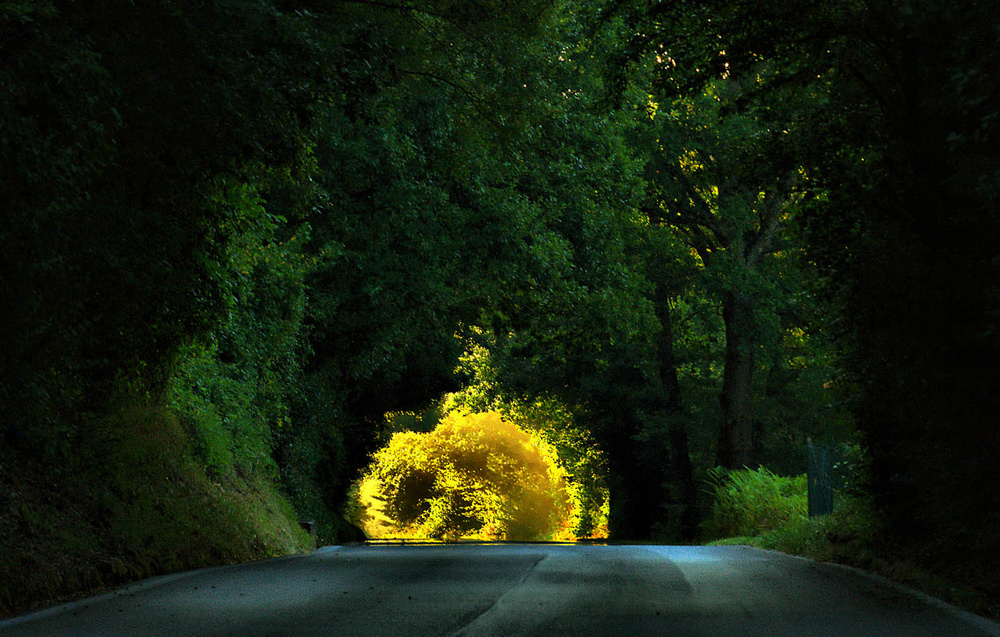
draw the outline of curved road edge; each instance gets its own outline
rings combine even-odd
[[[0,629],[9,628],[22,624],[94,604],[143,591],[148,591],[164,585],[197,575],[234,569],[257,562],[277,562],[298,559],[317,553],[337,550],[342,547],[338,546],[325,546],[309,552],[279,556],[251,562],[228,564],[185,571],[156,576],[122,585],[94,595],[88,594],[84,597],[67,602],[57,603],[43,608],[5,619],[0,619]]]
[[[863,577],[878,585],[890,588],[902,595],[914,597],[956,618],[972,624],[993,637],[1000,637],[1000,623],[954,605],[917,589],[905,585],[873,572],[852,566],[834,562],[821,562],[805,557],[773,550],[744,545],[750,549],[762,552],[775,554],[817,565],[826,568],[835,569]]]

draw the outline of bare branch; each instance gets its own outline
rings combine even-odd
[[[696,216],[692,219],[698,224],[707,226],[711,225],[712,212],[708,205],[695,185],[679,166],[672,164],[665,164],[660,167],[669,174],[682,188],[690,200],[695,203]]]
[[[775,197],[765,207],[758,231],[754,235],[753,241],[747,248],[746,258],[748,265],[753,266],[765,255],[771,252],[773,240],[777,233],[782,213],[789,198],[794,193],[794,185],[798,178],[798,173],[793,170],[781,183],[776,189]]]

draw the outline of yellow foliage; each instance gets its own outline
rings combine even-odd
[[[447,416],[429,433],[404,432],[395,434],[387,445],[376,453],[357,491],[362,512],[359,523],[371,537],[410,537],[533,540],[572,540],[575,501],[565,471],[559,464],[555,449],[536,435],[524,431],[495,412],[473,413],[456,412]]]

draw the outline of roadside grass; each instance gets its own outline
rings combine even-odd
[[[892,545],[885,539],[880,516],[871,498],[858,494],[839,496],[832,514],[808,518],[804,477],[782,478],[763,469],[716,475],[713,487],[716,496],[712,513],[704,528],[709,545],[746,545],[808,558],[821,562],[838,563],[869,571],[974,613],[1000,620],[1000,600],[997,582],[988,571],[977,574],[940,565],[929,567],[930,560],[921,558],[921,548]]]
[[[247,561],[308,550],[313,540],[299,526],[291,506],[268,477],[250,475],[212,476],[193,458],[185,432],[168,410],[139,404],[101,422],[86,441],[81,441],[74,465],[52,469],[11,457],[0,457],[0,616],[7,616],[89,592],[156,575],[214,565]]]

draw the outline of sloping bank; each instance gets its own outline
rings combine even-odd
[[[225,475],[213,472],[200,463],[181,424],[169,411],[145,408],[95,426],[86,440],[76,440],[61,466],[42,465],[8,443],[0,443],[0,617],[14,615],[39,606],[146,577],[202,567],[247,561],[310,550],[315,540],[300,526],[297,514],[279,488],[275,471],[234,470]],[[332,515],[324,521],[326,540],[340,540],[349,527]]]

